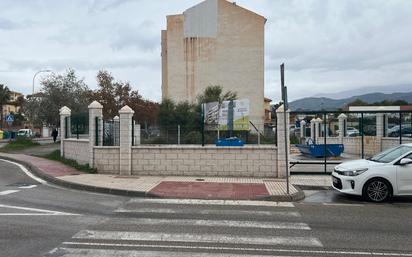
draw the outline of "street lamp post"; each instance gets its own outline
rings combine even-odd
[[[46,72],[51,72],[51,70],[41,70],[37,72],[36,72],[33,77],[32,86],[32,95],[34,95],[34,89],[35,89],[34,85],[36,76],[41,73]]]

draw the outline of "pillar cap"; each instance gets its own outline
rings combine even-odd
[[[63,106],[59,111],[60,115],[71,115],[71,109],[66,106]]]
[[[316,121],[315,117],[314,119],[313,117],[310,122],[311,123],[315,123]]]
[[[348,116],[343,113],[339,115],[338,118],[339,119],[346,119],[347,117]]]
[[[318,118],[314,121],[318,122],[322,122],[323,120],[319,118]]]
[[[283,113],[284,111],[284,105],[283,104],[275,110],[277,111],[275,112],[279,113]],[[287,111],[288,112],[290,112],[289,108]]]
[[[119,116],[115,116],[113,119],[113,120],[118,121],[120,119]]]
[[[119,114],[134,114],[134,111],[127,105],[126,105],[119,110]]]
[[[103,107],[98,101],[94,101],[87,107],[90,109],[103,109]]]
[[[307,123],[305,122],[307,121],[303,120],[299,122],[301,123],[299,124],[305,125]]]

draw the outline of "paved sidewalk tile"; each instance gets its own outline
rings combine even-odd
[[[298,186],[315,186],[330,187],[332,182],[331,177],[330,175],[294,175],[296,176],[291,176],[291,183]]]
[[[128,196],[130,192],[146,194],[153,196],[172,198],[191,198],[241,200],[254,200],[266,198],[280,197],[279,199],[288,199],[285,179],[265,178],[247,178],[225,177],[183,177],[169,176],[165,177],[157,176],[126,176],[103,174],[86,174],[58,162],[37,157],[19,154],[10,154],[0,153],[0,159],[1,156],[24,162],[36,167],[39,171],[43,173],[70,184],[84,186],[89,186],[90,190],[94,188],[101,188],[105,189],[109,192],[114,189],[116,190],[125,191]],[[315,186],[330,184],[330,176],[293,176],[289,187],[291,195],[299,195],[300,193],[294,185],[308,184],[317,185]]]
[[[84,185],[91,185],[97,187],[104,187],[114,189],[133,191],[147,192],[162,182],[163,178],[161,177],[151,177],[143,176],[145,177],[131,176],[123,176],[100,174],[80,174],[82,175],[70,176],[72,175],[59,177],[59,179],[69,182],[76,183]]]

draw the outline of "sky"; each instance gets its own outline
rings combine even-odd
[[[280,98],[280,84],[279,65],[284,61],[286,68],[286,83],[290,100],[306,97],[374,87],[391,88],[397,92],[397,85],[402,85],[402,90],[412,88],[412,1],[404,0],[236,0],[237,4],[262,15],[268,19],[265,29],[265,96],[276,100]],[[117,80],[128,81],[145,98],[157,101],[161,100],[161,78],[160,31],[166,28],[166,15],[181,13],[201,1],[196,0],[0,0],[0,84],[4,84],[12,90],[31,94],[33,75],[39,70],[50,69],[59,74],[72,67],[79,77],[83,78],[90,88],[96,88],[96,73],[103,69],[110,71]],[[35,80],[36,91],[40,89],[39,80],[48,74],[42,73]]]

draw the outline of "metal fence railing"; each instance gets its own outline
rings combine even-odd
[[[89,118],[88,113],[80,113],[76,114],[72,114],[70,118],[66,117],[65,121],[66,123],[66,127],[65,136],[66,138],[70,137],[79,139],[83,138],[87,138],[89,133]]]
[[[194,127],[187,127],[178,125],[174,126],[141,128],[140,134],[141,136],[141,144],[195,144],[199,145],[206,144],[215,144],[218,139],[222,139],[236,137],[243,141],[246,144],[251,144],[255,145],[262,144],[276,144],[276,129],[272,126],[261,124],[257,125],[251,126],[249,130],[232,130],[234,131],[211,129],[204,129],[200,126]]]
[[[412,143],[412,111],[341,111],[303,112],[290,112],[291,156],[291,173],[312,172],[318,172],[327,173],[331,172],[336,165],[344,161],[371,157],[382,151],[403,143]],[[332,148],[342,145],[343,153],[338,155],[332,153]],[[338,136],[341,134],[340,129],[343,129],[343,137]]]
[[[103,146],[119,146],[120,144],[120,122],[117,120],[105,120],[107,121],[103,121]]]

